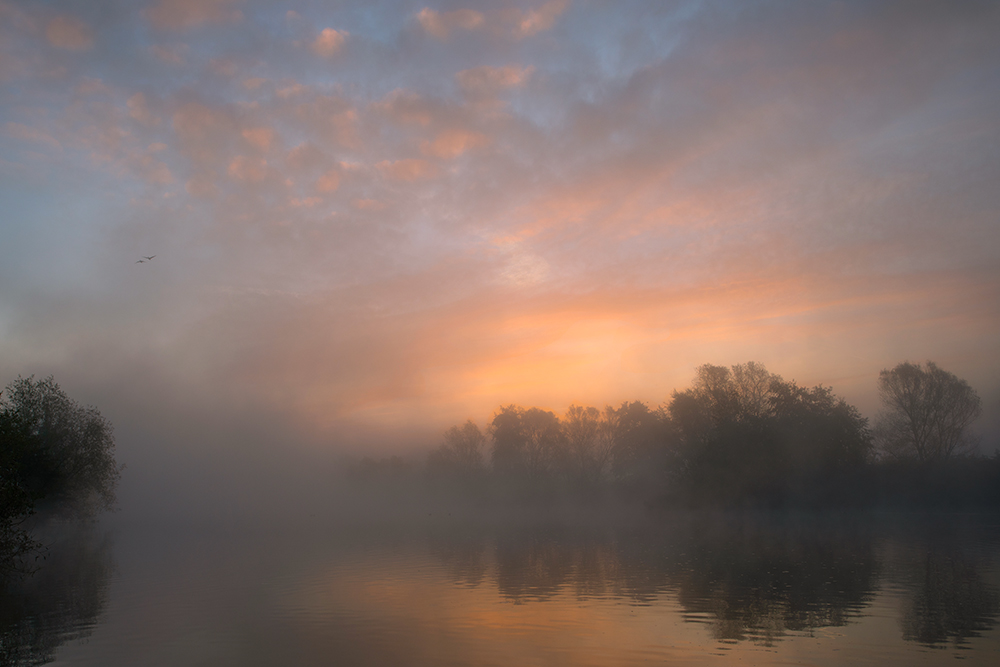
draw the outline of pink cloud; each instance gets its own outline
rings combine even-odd
[[[484,146],[489,143],[489,139],[483,134],[461,129],[449,129],[441,132],[430,142],[425,141],[421,146],[422,152],[426,155],[446,159],[454,159],[468,150]]]
[[[270,148],[275,138],[275,133],[273,129],[268,127],[255,127],[242,130],[242,136],[246,142],[255,148],[263,152],[267,152]]]
[[[145,95],[140,92],[128,98],[126,104],[130,117],[144,125],[150,126],[159,123],[159,119],[153,114],[149,108]]]
[[[504,17],[512,26],[512,33],[515,38],[524,38],[549,29],[553,26],[557,18],[561,15],[568,5],[568,0],[550,0],[536,9],[526,11],[514,9],[504,13]]]
[[[485,18],[481,12],[469,9],[460,9],[448,12],[441,13],[426,7],[417,14],[417,19],[422,28],[430,35],[440,40],[446,40],[451,32],[456,29],[473,30],[479,28],[484,24]]]
[[[323,57],[330,57],[334,55],[341,49],[349,35],[349,32],[325,27],[311,44],[311,50],[317,55]]]
[[[376,166],[383,175],[392,180],[410,182],[433,177],[436,173],[436,169],[433,164],[421,159],[403,159],[395,161],[385,161],[379,162]]]
[[[46,132],[30,126],[15,122],[7,122],[4,126],[4,135],[25,141],[43,144],[49,147],[57,150],[61,150],[62,146],[59,141]]]
[[[240,155],[233,158],[228,167],[227,172],[232,179],[247,183],[259,183],[265,179],[267,174],[267,161],[261,158],[252,158]]]
[[[243,0],[159,0],[156,5],[146,10],[146,14],[153,26],[158,29],[179,30],[192,28],[207,24],[229,23],[241,20],[244,14],[233,6],[239,4]]]
[[[521,67],[514,65],[499,67],[482,66],[461,71],[456,74],[456,79],[460,87],[467,95],[476,96],[491,96],[503,90],[522,86],[531,76],[534,71],[533,66]]]
[[[335,169],[331,169],[323,174],[316,182],[316,190],[319,192],[324,194],[334,192],[339,188],[340,182],[340,177],[339,172]]]
[[[174,45],[152,45],[149,50],[156,58],[162,62],[175,65],[182,65],[185,61],[184,55],[188,48],[186,44],[176,44]]]
[[[45,34],[49,44],[56,48],[73,51],[84,51],[90,49],[94,40],[93,34],[89,26],[81,20],[73,16],[59,15],[49,21],[46,27]]]

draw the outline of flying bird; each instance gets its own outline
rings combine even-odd
[[[141,260],[138,260],[134,263],[144,263],[147,261],[144,259],[139,259]]]
[[[144,256],[144,259],[147,260],[151,260],[157,255],[152,255],[154,256]]]

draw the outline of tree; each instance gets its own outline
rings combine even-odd
[[[0,409],[0,578],[4,577],[8,570],[17,570],[24,559],[37,545],[23,525],[26,520],[34,513],[34,501],[18,473],[21,461],[30,445],[30,436],[23,419],[14,413]]]
[[[36,381],[30,378],[19,378],[7,387],[0,408],[5,420],[3,449],[4,453],[4,482],[7,486],[14,485],[29,497],[32,506],[81,517],[91,517],[98,511],[112,508],[115,501],[115,490],[122,468],[115,461],[112,425],[94,408],[81,406],[67,396],[51,377]]]
[[[925,367],[907,362],[898,364],[895,368],[881,370],[878,381],[878,390],[883,408],[877,419],[876,435],[881,451],[890,458],[915,460],[922,463],[942,462],[958,456],[970,454],[975,450],[976,442],[966,430],[981,415],[981,397],[963,380],[928,361]]]
[[[535,480],[548,477],[559,471],[566,458],[565,438],[558,418],[554,413],[536,408],[525,409],[515,405],[502,406],[487,429],[493,440],[492,460],[495,472],[507,476],[521,476],[526,479]]]
[[[456,477],[474,477],[483,471],[483,448],[485,441],[485,437],[476,424],[469,419],[464,425],[451,427],[444,433],[442,445],[428,456],[428,470],[433,474]]]
[[[692,389],[674,393],[667,409],[673,429],[670,435],[673,477],[678,489],[701,501],[729,503],[751,502],[779,503],[808,496],[830,495],[834,486],[832,472],[840,476],[863,465],[870,458],[871,438],[866,421],[855,408],[836,396],[826,387],[804,388],[768,372],[762,364],[751,362],[731,367],[705,365],[699,368]]]

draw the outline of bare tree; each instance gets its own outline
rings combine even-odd
[[[881,451],[888,457],[926,462],[945,461],[953,457],[972,453],[977,443],[966,430],[981,413],[981,400],[977,393],[963,380],[928,361],[925,369],[921,365],[904,362],[890,370],[886,369],[879,374],[878,390],[884,408],[878,417],[875,432]]]

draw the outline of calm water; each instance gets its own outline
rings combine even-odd
[[[76,538],[53,545],[44,569],[0,598],[0,664],[111,665],[407,665],[858,664],[1000,664],[1000,521],[979,517],[848,517],[684,515],[642,524],[607,521],[596,527],[557,523],[474,525],[435,524],[253,533],[138,529]]]

